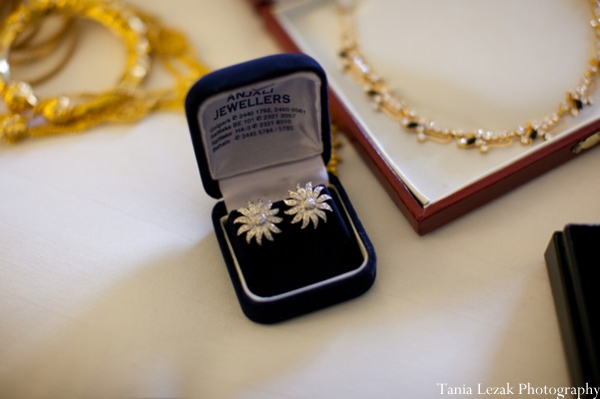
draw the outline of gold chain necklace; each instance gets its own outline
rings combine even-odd
[[[199,77],[208,72],[207,68],[199,62],[185,37],[177,31],[164,26],[154,17],[117,0],[32,0],[23,4],[7,17],[0,29],[0,94],[9,112],[0,116],[0,137],[9,142],[16,142],[27,137],[38,137],[68,132],[81,131],[104,122],[136,122],[152,111],[166,109],[180,109],[188,89]],[[127,64],[121,79],[113,88],[97,93],[75,93],[44,98],[37,96],[28,82],[10,80],[9,53],[18,36],[27,26],[54,12],[69,18],[86,18],[99,22],[125,42],[127,51]],[[175,80],[173,87],[151,90],[143,88],[142,84],[151,67],[153,57],[157,58]]]
[[[420,116],[413,110],[408,107],[405,101],[394,94],[383,78],[374,72],[373,67],[369,64],[359,48],[355,26],[354,5],[351,1],[338,1],[337,6],[341,32],[342,46],[339,56],[342,62],[342,70],[356,78],[364,86],[366,94],[372,102],[374,108],[383,112],[394,121],[399,121],[402,127],[407,131],[416,133],[419,141],[431,140],[442,143],[456,141],[459,148],[478,148],[481,153],[485,153],[492,147],[506,147],[517,141],[524,145],[530,144],[541,137],[548,141],[551,137],[551,131],[567,116],[577,117],[583,106],[593,104],[590,96],[594,90],[600,64],[597,53],[600,46],[600,6],[596,0],[590,0],[594,17],[591,22],[596,40],[594,48],[594,55],[590,60],[579,86],[566,93],[566,97],[559,105],[557,110],[539,120],[527,122],[512,130],[494,131],[483,129],[464,130],[443,127],[431,119]]]

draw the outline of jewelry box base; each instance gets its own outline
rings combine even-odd
[[[314,253],[313,260],[318,267],[314,265],[304,268],[294,262],[294,270],[285,271],[289,265],[282,261],[275,276],[269,276],[271,287],[264,287],[263,282],[256,283],[258,275],[263,272],[262,264],[253,262],[247,257],[238,256],[239,246],[233,243],[246,244],[244,237],[233,236],[227,226],[228,215],[223,201],[218,202],[213,209],[212,218],[217,238],[233,285],[239,302],[244,313],[249,319],[261,324],[270,324],[279,322],[340,303],[362,295],[372,286],[376,275],[376,257],[374,249],[343,188],[338,179],[330,175],[329,191],[354,242],[343,242],[330,235],[321,235],[319,239],[326,240],[319,246],[324,253]],[[284,256],[293,257],[295,251],[299,253],[314,250],[304,246],[302,241],[298,241],[296,249]],[[270,243],[270,248],[276,247],[279,236],[287,233],[283,231]],[[351,260],[334,255],[353,253]],[[258,284],[261,291],[269,291],[268,296],[258,292]],[[345,259],[346,264],[339,264],[340,259]],[[269,251],[268,245],[263,244],[265,250]],[[306,228],[313,231],[312,224]],[[245,264],[240,263],[240,259],[245,259]],[[286,290],[279,287],[291,287]],[[321,225],[313,232],[318,232]],[[258,245],[254,242],[248,245]]]

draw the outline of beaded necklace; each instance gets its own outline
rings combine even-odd
[[[538,120],[528,121],[513,129],[496,131],[481,128],[469,130],[443,127],[432,119],[418,115],[416,111],[410,108],[405,100],[395,95],[383,78],[375,72],[373,67],[366,59],[359,46],[355,26],[355,7],[353,2],[338,0],[337,7],[341,33],[342,45],[339,54],[344,72],[352,75],[362,85],[375,110],[381,111],[394,121],[399,121],[401,126],[407,131],[416,133],[418,141],[430,140],[442,143],[456,142],[459,148],[478,148],[481,153],[486,153],[491,147],[506,147],[517,141],[524,145],[528,145],[541,138],[545,140],[551,139],[551,132],[567,116],[576,117],[584,106],[592,104],[591,94],[594,90],[600,64],[598,49],[600,45],[600,0],[591,0],[593,19],[590,24],[594,30],[596,42],[593,56],[590,60],[579,85],[566,93],[565,99],[560,102],[557,110]]]

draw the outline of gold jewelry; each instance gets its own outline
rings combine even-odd
[[[11,13],[16,9],[21,1],[22,0],[3,0],[0,4],[0,23],[2,23],[8,16]]]
[[[558,109],[540,120],[529,121],[514,129],[502,131],[492,131],[483,129],[465,130],[442,127],[431,119],[419,116],[416,112],[408,107],[405,101],[394,94],[382,77],[375,73],[372,66],[367,62],[358,45],[354,17],[354,6],[347,1],[338,1],[338,14],[341,28],[342,46],[340,53],[343,71],[351,74],[362,84],[375,109],[383,112],[394,121],[398,121],[406,131],[416,132],[418,141],[430,140],[442,143],[447,143],[454,140],[460,148],[478,148],[480,152],[485,153],[492,147],[503,147],[511,145],[515,139],[525,146],[542,136],[545,140],[551,139],[551,132],[568,115],[575,117],[585,105],[592,105],[591,95],[595,87],[595,82],[600,64],[598,57],[598,49],[600,45],[600,11],[596,0],[590,0],[594,18],[591,23],[594,30],[596,40],[595,53],[591,59],[579,86],[566,93],[566,99],[559,104]]]
[[[150,15],[116,0],[32,0],[23,4],[7,17],[0,29],[0,92],[8,109],[8,114],[0,115],[0,137],[12,143],[26,137],[36,137],[83,130],[104,122],[136,122],[152,111],[162,109],[180,109],[188,89],[200,76],[208,72],[207,68],[198,62],[192,49],[182,34],[160,24],[158,20]],[[94,20],[109,28],[111,32],[124,40],[128,54],[126,68],[120,80],[113,88],[97,93],[76,93],[40,99],[35,94],[29,83],[10,81],[9,52],[17,37],[30,24],[49,14],[61,14],[68,18],[86,18]],[[176,81],[171,88],[148,90],[140,87],[151,68],[151,56],[155,56],[173,76]],[[180,72],[183,66],[185,72]]]
[[[338,150],[343,144],[337,139],[338,135],[338,127],[333,121],[330,126],[331,126],[331,138],[332,142],[331,149],[331,156],[329,161],[326,167],[327,171],[337,176],[338,174],[338,170],[337,166],[342,162],[342,158],[338,154]]]
[[[61,50],[58,59],[50,69],[42,74],[33,78],[28,78],[28,84],[32,86],[47,80],[53,76],[65,65],[72,55],[76,47],[78,36],[77,26],[74,22],[74,17],[64,17],[57,29],[49,33],[43,24],[47,18],[41,18],[35,25],[19,35],[11,47],[9,59],[8,59],[10,67],[35,64],[47,57],[54,54],[55,50]],[[43,35],[45,37],[41,40],[35,40]]]

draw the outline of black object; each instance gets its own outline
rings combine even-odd
[[[577,387],[591,386],[600,387],[600,311],[598,305],[598,285],[600,281],[600,225],[578,225],[572,224],[566,226],[562,232],[555,232],[546,250],[545,257],[559,321],[564,345],[573,384]]]

